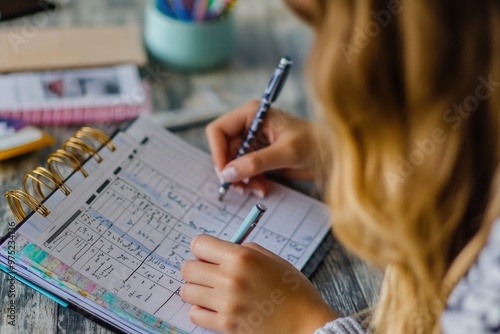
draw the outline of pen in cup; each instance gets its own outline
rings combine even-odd
[[[215,0],[217,1],[209,0],[156,0],[156,6],[161,13],[169,17],[185,22],[191,22],[212,21],[218,19],[222,19],[228,15],[236,5],[237,0]]]
[[[260,127],[263,122],[266,115],[269,110],[271,105],[278,97],[283,87],[293,62],[289,57],[282,57],[274,73],[264,92],[260,105],[247,133],[245,138],[238,151],[236,158],[238,158],[248,153]],[[228,182],[224,182],[219,189],[219,201],[222,201],[227,191],[232,184]]]
[[[255,205],[239,227],[238,229],[230,240],[230,241],[234,243],[239,244],[243,243],[244,241],[250,234],[256,226],[259,221],[264,213],[266,212],[267,208],[264,204],[260,203]]]

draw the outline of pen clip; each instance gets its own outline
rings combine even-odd
[[[277,69],[267,87],[265,97],[266,95],[266,100],[270,103],[274,102],[281,92],[281,91],[285,85],[285,80],[288,75],[289,70],[287,69]]]
[[[257,204],[256,207],[259,211],[259,213],[252,224],[251,224],[249,228],[246,232],[242,237],[240,242],[244,241],[252,232],[255,228],[259,222],[265,212],[266,212],[267,208],[264,204]]]
[[[248,239],[247,238],[252,232],[256,226],[255,222],[254,224],[252,224],[246,232],[241,238],[238,242],[240,245],[244,240]]]
[[[255,205],[252,209],[248,215],[244,220],[233,236],[230,241],[235,243],[240,244],[247,238],[256,226],[264,213],[267,209],[266,205],[260,203]]]
[[[285,57],[281,59],[279,64],[265,91],[265,98],[269,103],[273,103],[277,98],[281,92],[283,88],[290,70],[291,66],[293,63],[289,58]]]

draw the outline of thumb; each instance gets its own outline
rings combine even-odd
[[[246,178],[253,177],[262,173],[287,167],[291,164],[286,161],[287,155],[288,148],[275,145],[272,145],[259,150],[251,152],[228,163],[224,169],[220,173],[220,178],[225,182],[233,183],[239,181],[241,181]]]

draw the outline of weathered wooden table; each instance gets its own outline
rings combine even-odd
[[[285,7],[281,1],[255,0],[241,0],[235,11],[237,26],[234,56],[230,63],[223,68],[200,74],[189,74],[173,71],[151,60],[143,74],[156,73],[152,94],[156,111],[184,108],[196,108],[212,105],[236,106],[250,99],[259,98],[262,90],[280,57],[285,54],[294,58],[296,66],[276,106],[306,118],[310,109],[303,78],[303,67],[311,40],[309,32]],[[336,241],[328,255],[311,278],[326,300],[338,313],[345,315],[360,311],[372,304],[379,286],[380,276],[378,272],[367,266],[348,252]],[[16,284],[16,327],[7,324],[5,308],[9,300],[6,281],[7,276],[2,273],[0,277],[0,330],[0,334],[23,333],[108,333],[110,332],[75,312],[61,307],[49,299],[20,283]],[[65,5],[55,12],[40,13],[45,17],[28,17],[9,22],[0,23],[0,27],[14,26],[28,26],[37,29],[40,25],[55,26],[116,24],[133,24],[142,25],[145,0],[57,0]],[[5,162],[0,162],[0,193],[13,189],[20,188],[24,174],[39,165],[44,165],[48,154],[55,149],[52,147]],[[208,150],[203,125],[177,132],[181,137],[204,150]],[[14,220],[5,200],[0,199],[0,235],[7,231],[7,222]],[[49,127],[45,129],[56,137],[59,145],[75,131],[76,127]]]

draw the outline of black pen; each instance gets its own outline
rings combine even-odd
[[[259,108],[254,118],[243,142],[238,151],[236,158],[238,158],[248,153],[259,129],[264,120],[265,117],[270,108],[271,104],[277,99],[283,87],[293,62],[289,57],[283,57],[280,61],[267,87],[264,92]],[[219,189],[219,201],[222,201],[227,191],[232,184],[228,182],[224,182]]]

